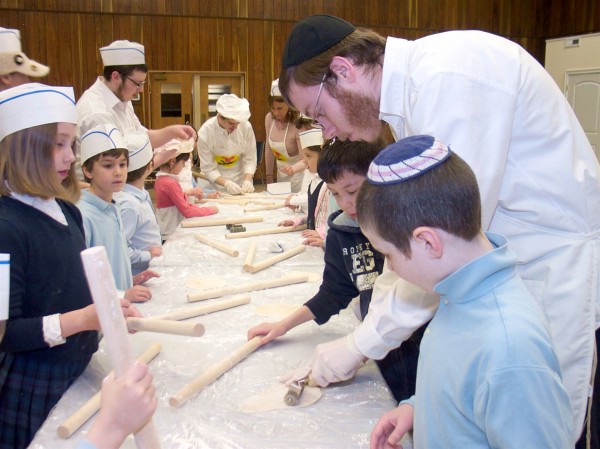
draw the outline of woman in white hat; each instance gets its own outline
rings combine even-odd
[[[80,252],[86,247],[81,215],[73,203],[79,197],[79,187],[75,180],[73,146],[75,139],[76,114],[73,89],[69,87],[55,87],[29,83],[0,92],[0,245],[0,253],[10,253],[10,310],[5,335],[0,347],[0,448],[26,448],[52,408],[71,384],[85,369],[98,345],[99,322],[85,278]],[[138,312],[126,301],[122,301],[124,316],[139,316]]]
[[[265,118],[265,125],[266,135],[265,146],[266,180],[268,184],[274,182],[273,167],[275,163],[277,167],[276,182],[290,181],[291,185],[291,193],[300,192],[306,164],[302,159],[299,133],[310,128],[312,120],[303,118],[299,112],[289,107],[285,102],[278,87],[278,80],[274,80],[271,85],[270,94],[268,100],[270,111]]]
[[[244,193],[254,192],[253,179],[257,164],[256,139],[251,125],[248,120],[251,116],[247,99],[242,99],[233,94],[224,94],[218,100],[216,106],[217,116],[209,119],[203,124],[198,133],[198,152],[200,159],[202,172],[217,189],[234,195]]]

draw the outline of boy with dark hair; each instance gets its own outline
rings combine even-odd
[[[279,322],[259,324],[248,331],[249,340],[257,335],[264,335],[262,345],[282,335],[299,324],[312,320],[320,325],[326,323],[331,317],[347,307],[354,297],[359,297],[359,318],[362,320],[368,311],[373,284],[383,269],[384,257],[373,248],[358,226],[356,219],[355,198],[364,180],[370,163],[381,149],[382,145],[363,142],[336,141],[330,145],[326,145],[320,154],[318,164],[318,172],[321,179],[325,182],[341,209],[330,215],[328,220],[329,228],[326,239],[325,252],[325,265],[322,283],[316,295],[295,312]],[[414,392],[419,341],[422,334],[418,332],[400,347],[391,351],[384,359],[377,362],[383,376],[397,401],[410,397]],[[307,376],[307,371],[299,370],[286,376],[291,380]]]
[[[113,194],[121,190],[125,184],[128,162],[128,150],[120,132],[111,125],[101,125],[94,128],[81,138],[81,151],[82,169],[85,180],[90,183],[89,189],[82,191],[81,198],[77,205],[82,215],[87,247],[105,246],[111,266],[117,289],[123,291],[125,299],[134,302],[148,301],[151,297],[151,290],[139,284],[158,274],[147,270],[133,277],[124,236],[120,208],[113,200]]]
[[[358,217],[361,228],[370,241],[387,259],[389,268],[402,278],[440,296],[439,307],[422,340],[415,395],[381,418],[371,434],[371,448],[394,448],[405,432],[414,429],[414,448],[452,447],[485,448],[531,447],[564,449],[572,446],[573,418],[569,397],[562,384],[560,368],[544,314],[525,286],[516,269],[516,256],[509,250],[505,236],[481,231],[481,202],[476,178],[469,166],[442,143],[430,136],[413,136],[390,145],[374,159],[357,200]]]

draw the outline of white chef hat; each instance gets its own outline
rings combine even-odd
[[[109,150],[116,149],[127,149],[127,146],[121,133],[114,125],[106,124],[102,124],[93,128],[84,134],[81,138],[80,148],[81,150],[81,162],[83,163],[92,157]]]
[[[29,58],[22,52],[20,34],[19,30],[15,29],[8,29],[0,27],[0,75],[4,75],[17,72],[33,77],[41,77],[46,76],[49,72],[49,68]]]
[[[128,172],[131,172],[147,165],[153,158],[153,149],[148,136],[147,132],[134,132],[126,135],[125,138],[126,144],[129,151],[129,157]]]
[[[145,50],[143,45],[125,40],[118,40],[105,47],[99,48],[104,66],[124,66],[141,65],[145,64]]]
[[[177,150],[176,156],[183,153],[190,153],[193,151],[195,144],[195,138],[191,138],[186,140],[176,138],[171,140],[165,144],[161,146],[156,148],[154,152],[158,153],[162,151],[166,151],[175,149]]]
[[[270,96],[277,97],[281,97],[282,95],[280,90],[278,86],[279,80],[280,79],[272,80],[270,92]]]
[[[317,146],[321,147],[324,141],[323,136],[322,129],[313,128],[299,133],[299,136],[302,148],[305,148],[313,146]]]
[[[247,122],[251,115],[249,107],[249,103],[246,99],[237,97],[235,94],[224,94],[219,97],[216,104],[216,110],[222,117],[237,121],[238,122]]]
[[[0,141],[8,135],[24,129],[46,124],[63,122],[77,124],[77,117],[73,87],[48,86],[40,83],[27,83],[0,92]]]

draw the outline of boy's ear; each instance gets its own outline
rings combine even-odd
[[[88,171],[86,167],[82,165],[81,169],[85,177],[91,180],[93,177],[92,173],[89,170]]]
[[[443,245],[439,235],[433,227],[422,226],[415,229],[412,235],[415,240],[421,244],[426,252],[433,258],[440,258],[443,254]]]

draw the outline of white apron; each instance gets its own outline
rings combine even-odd
[[[217,166],[221,176],[228,180],[230,180],[241,186],[242,186],[244,180],[243,161],[243,148],[233,146],[229,144],[230,140],[229,138],[227,148],[215,148],[212,153],[213,159]],[[224,187],[215,183],[214,186],[218,191],[226,191]],[[217,141],[216,136],[214,141]]]
[[[289,122],[287,123],[283,140],[280,142],[276,142],[271,139],[273,128],[276,122],[274,119],[269,132],[269,146],[275,157],[277,168],[277,181],[282,182],[289,181],[291,184],[291,192],[295,193],[300,192],[303,178],[303,172],[296,173],[290,176],[281,171],[282,168],[288,165],[293,165],[301,160],[301,155],[299,154],[295,156],[289,156],[286,147],[286,142],[289,126]]]

